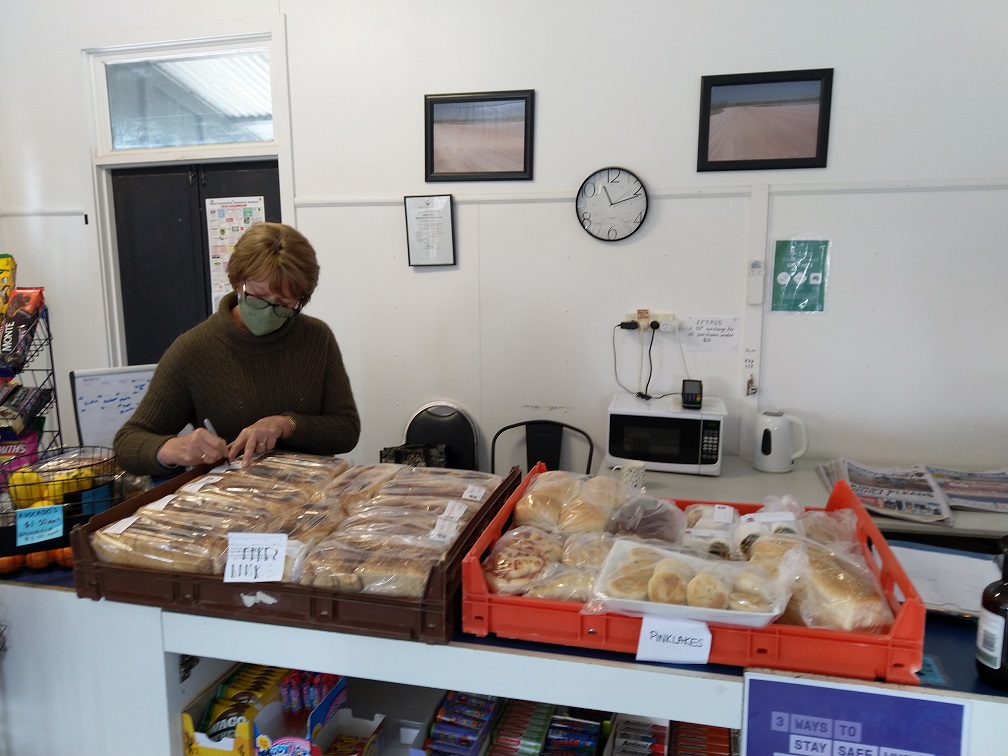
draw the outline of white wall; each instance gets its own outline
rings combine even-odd
[[[380,447],[396,440],[411,409],[433,398],[452,398],[471,408],[487,439],[499,425],[530,415],[568,419],[604,442],[606,405],[614,390],[612,329],[626,311],[645,305],[686,316],[738,316],[745,341],[761,347],[757,400],[744,401],[743,353],[686,353],[688,372],[729,403],[733,431],[756,407],[785,409],[807,419],[812,456],[985,468],[1005,465],[1008,411],[999,389],[1008,383],[1003,331],[1008,314],[1001,292],[1008,274],[1001,248],[1008,200],[1008,156],[1002,144],[1008,117],[1007,5],[999,0],[935,3],[900,0],[836,3],[795,0],[685,2],[666,0],[536,2],[255,0],[242,6],[242,16],[286,16],[296,221],[322,255],[323,277],[310,311],[331,323],[344,350],[365,425],[356,460],[375,461]],[[155,26],[146,9],[123,0],[0,2],[0,248],[18,256],[20,281],[46,285],[60,372],[109,364],[90,138],[81,46],[98,33],[145,40],[181,25],[225,19],[230,9],[187,0],[159,8]],[[695,169],[701,75],[821,67],[835,69],[828,168],[811,170],[698,173]],[[427,184],[423,178],[423,98],[425,94],[525,88],[536,90],[534,181]],[[769,256],[775,239],[808,233],[833,240],[826,312],[817,316],[771,313],[744,304],[749,259]],[[645,227],[626,242],[608,245],[589,238],[575,223],[572,198],[585,175],[612,163],[636,170],[653,198]],[[402,196],[450,193],[456,198],[456,267],[418,270],[407,266]],[[653,389],[674,390],[686,373],[675,341],[660,339]],[[617,333],[621,379],[635,382],[639,341]]]

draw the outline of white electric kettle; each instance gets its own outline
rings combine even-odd
[[[756,469],[765,472],[783,473],[791,471],[797,458],[806,453],[808,447],[806,430],[802,421],[795,416],[777,411],[764,411],[757,417],[753,453],[753,464]],[[796,448],[795,435],[801,436]]]

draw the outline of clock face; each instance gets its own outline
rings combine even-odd
[[[641,182],[633,173],[619,167],[606,167],[594,173],[584,180],[577,194],[576,209],[578,219],[585,231],[602,241],[615,241],[629,237],[639,229],[646,214],[648,201],[646,192]]]

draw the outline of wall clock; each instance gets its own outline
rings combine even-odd
[[[646,190],[638,177],[628,170],[617,167],[607,167],[594,172],[582,182],[576,198],[576,210],[578,219],[585,231],[594,237],[604,241],[615,241],[627,238],[639,229],[646,215],[648,202]]]

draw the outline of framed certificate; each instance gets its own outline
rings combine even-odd
[[[443,266],[455,264],[453,224],[451,195],[435,195],[431,196],[404,196],[409,266]]]

